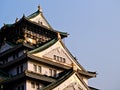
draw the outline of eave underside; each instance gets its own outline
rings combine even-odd
[[[6,84],[4,85],[9,84],[10,84],[20,80],[22,79],[26,79],[29,78],[30,80],[30,78],[35,80],[39,80],[45,82],[52,83],[50,82],[54,82],[57,80],[51,77],[39,74],[29,71],[26,70],[26,71],[18,75],[11,77],[10,77],[7,79],[1,82],[0,85],[4,84],[2,85]]]

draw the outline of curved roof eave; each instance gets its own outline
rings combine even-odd
[[[28,52],[28,54],[31,54],[39,52],[44,50],[52,45],[58,41],[57,38],[55,39],[53,39],[41,46],[35,49]]]

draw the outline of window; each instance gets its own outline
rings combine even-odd
[[[56,60],[56,55],[54,55],[54,60]]]
[[[38,72],[41,73],[42,71],[41,66],[38,66]]]
[[[55,78],[57,74],[56,70],[53,70],[53,75]]]
[[[50,76],[55,77],[56,77],[57,73],[57,71],[55,70],[49,69]]]
[[[59,61],[62,62],[62,58],[63,59],[61,56]]]
[[[50,76],[52,76],[52,69],[49,69]]]
[[[59,61],[59,56],[57,56],[57,60]]]
[[[34,64],[33,67],[34,71],[37,72],[37,65]]]
[[[31,82],[31,88],[35,88],[35,82]]]
[[[59,60],[57,61],[65,63],[66,62],[65,58],[55,55],[54,56],[54,60]]]
[[[39,87],[39,83],[36,83],[36,86],[37,90],[41,89]]]
[[[64,57],[63,59],[63,63],[67,62],[66,61]]]

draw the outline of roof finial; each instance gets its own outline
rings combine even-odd
[[[18,22],[18,18],[16,18],[15,23]]]
[[[38,11],[42,12],[42,7],[41,9],[40,5],[38,5]]]
[[[5,25],[7,24],[3,23],[5,27]]]

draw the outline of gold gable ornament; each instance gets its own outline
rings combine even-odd
[[[61,40],[61,36],[59,32],[57,34],[59,40]]]
[[[73,62],[72,64],[73,70],[76,71],[77,71],[77,68],[75,64]]]

